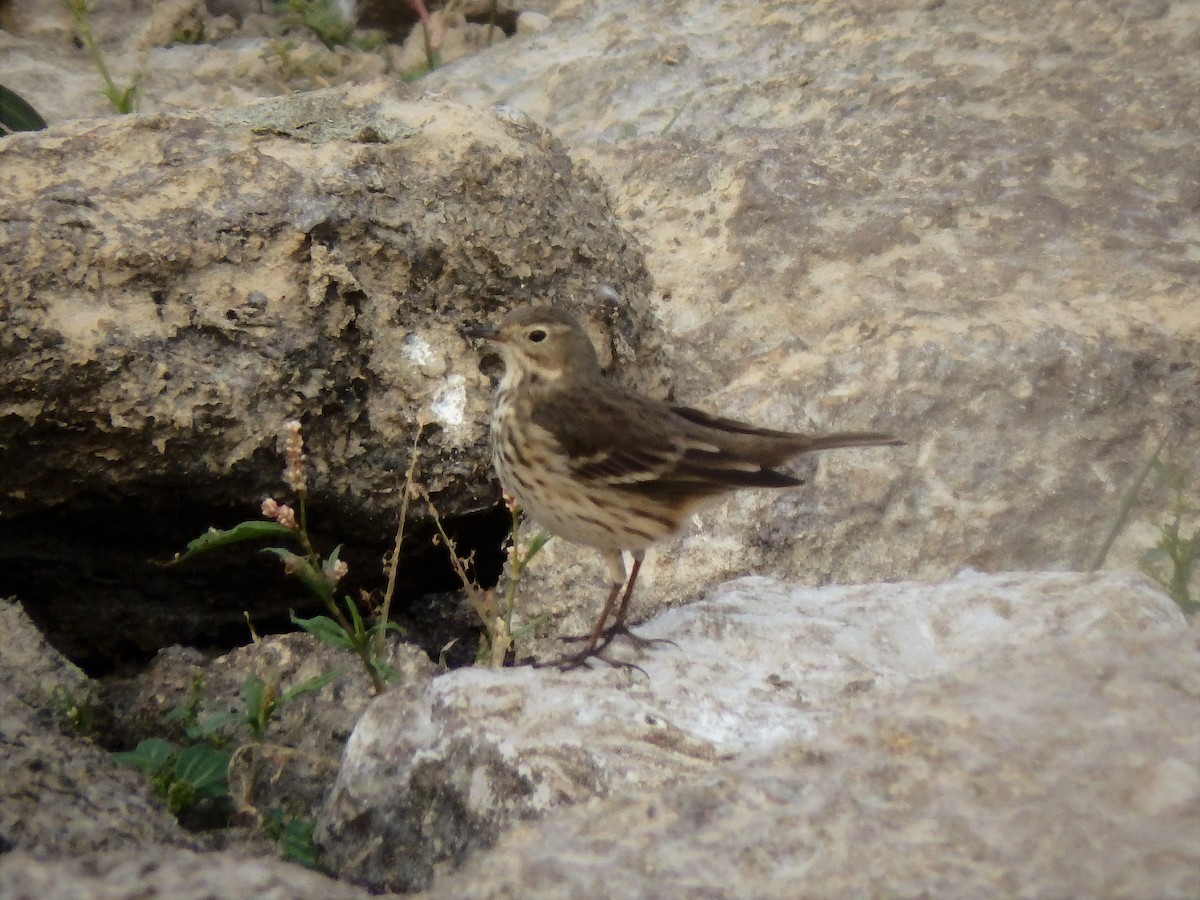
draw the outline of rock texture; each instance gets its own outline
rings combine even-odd
[[[299,898],[322,898],[326,900],[364,900],[372,894],[292,864],[270,859],[241,857],[236,854],[199,854],[191,851],[157,847],[133,853],[92,853],[56,861],[43,860],[19,852],[0,857],[0,893],[10,900],[152,900],[212,900],[216,898],[254,897],[263,900],[295,900]]]
[[[90,742],[61,733],[55,714],[84,708],[91,695],[86,679],[46,644],[18,605],[0,600],[0,674],[6,689],[0,693],[0,854],[0,861],[13,851],[26,851],[45,857],[67,857],[91,852],[134,848],[153,843],[187,846],[195,844],[151,794],[144,778]],[[0,875],[0,896],[9,894]]]
[[[493,848],[422,896],[431,898],[694,897],[725,898],[952,896],[1105,897],[1193,897],[1200,889],[1200,853],[1194,838],[1200,825],[1200,681],[1196,665],[1200,634],[1195,628],[1119,635],[1080,631],[1030,645],[1018,638],[988,643],[973,661],[896,691],[868,692],[815,739],[788,738],[715,767],[709,774],[651,791],[625,791],[606,800],[566,809],[513,829]]]
[[[400,104],[383,84],[367,88],[298,97],[207,117],[155,117],[73,123],[48,132],[16,136],[0,145],[0,313],[7,325],[0,340],[0,540],[5,573],[0,590],[16,591],[59,630],[68,649],[100,652],[117,637],[146,649],[235,624],[247,608],[258,617],[271,615],[271,594],[249,599],[243,585],[188,585],[187,573],[158,571],[146,558],[167,558],[207,527],[256,516],[259,499],[280,489],[277,438],[289,417],[306,422],[311,506],[327,531],[361,548],[350,564],[376,588],[379,559],[399,512],[399,496],[417,428],[423,426],[421,479],[448,520],[495,504],[485,430],[491,383],[458,329],[491,317],[524,296],[587,308],[610,357],[631,363],[645,323],[647,278],[638,249],[612,219],[602,186],[572,165],[559,143],[524,117],[484,115],[442,99]],[[445,554],[417,532],[405,578],[424,588],[448,586]],[[80,616],[80,587],[100,581],[117,585],[101,616]],[[424,504],[412,505],[415,522],[428,518]],[[273,612],[296,603],[294,591]],[[436,565],[443,584],[429,583]]]
[[[56,128],[0,143],[0,592],[15,592],[76,654],[133,657],[185,633],[244,641],[243,609],[256,620],[291,601],[237,570],[160,570],[142,561],[168,556],[202,527],[245,519],[278,478],[277,425],[304,408],[320,514],[352,552],[352,577],[373,578],[387,538],[414,422],[424,418],[426,472],[448,514],[476,508],[488,487],[483,425],[497,362],[457,339],[455,325],[535,293],[589,306],[600,345],[621,373],[661,391],[664,362],[678,400],[775,427],[895,429],[910,447],[832,454],[799,467],[806,489],[737,496],[648,561],[636,613],[707,597],[648,626],[680,646],[629,657],[647,671],[419,674],[373,705],[355,732],[320,831],[333,865],[375,885],[429,886],[432,896],[1120,896],[1193,897],[1200,894],[1197,635],[1145,581],[1122,574],[968,575],[945,583],[799,591],[799,585],[1086,567],[1115,519],[1123,493],[1165,433],[1171,466],[1200,472],[1200,262],[1197,258],[1200,6],[1187,0],[956,2],[529,2],[550,21],[404,88],[356,87],[245,108],[250,99],[398,74],[408,62],[394,47],[368,52],[275,33],[270,18],[215,16],[216,3],[117,0],[96,6],[92,25],[120,86],[143,70],[142,119],[74,121],[110,112],[96,72],[57,4],[0,1],[0,71]],[[0,893],[116,896],[337,892],[293,870],[177,851],[189,839],[97,750],[52,729],[39,682],[95,687],[48,661],[2,701],[5,801]],[[210,665],[186,648],[160,656],[145,685],[113,684],[114,726],[140,730],[184,694],[192,662],[235,697],[238,673],[260,661],[298,678],[317,660],[292,638]],[[550,614],[534,653],[591,623],[603,594],[603,570],[593,552],[552,541],[523,583],[522,618]],[[1107,564],[1133,568],[1169,498],[1152,476]],[[331,757],[359,698],[324,717],[318,697],[294,711],[306,752]],[[410,589],[450,589],[430,560],[412,559]],[[27,626],[0,630],[0,645],[27,646]],[[226,887],[206,880],[236,869],[251,880]],[[464,524],[498,542],[504,522]],[[172,42],[198,22],[204,44]],[[715,584],[748,571],[774,579]]]
[[[1186,712],[1200,701],[1187,674],[1182,694],[1167,683],[1189,658],[1177,637],[1170,661],[1153,665],[1154,676],[1129,696],[1122,687],[1109,692],[1095,666],[1115,644],[1132,660],[1142,639],[1183,630],[1179,610],[1141,576],[1045,575],[966,576],[941,584],[802,589],[759,578],[733,582],[704,601],[654,619],[644,635],[678,642],[635,659],[642,670],[461,670],[437,679],[425,690],[396,690],[378,699],[359,723],[349,742],[318,836],[330,866],[375,888],[428,888],[437,873],[487,847],[516,821],[599,797],[657,797],[661,786],[710,785],[721,772],[723,791],[736,796],[762,748],[784,745],[794,748],[771,765],[787,767],[797,754],[850,755],[868,771],[875,764],[861,748],[862,735],[829,736],[843,717],[893,715],[920,746],[909,747],[899,736],[897,751],[935,754],[939,731],[915,723],[934,715],[926,707],[940,696],[935,717],[959,725],[961,740],[979,754],[1016,755],[1010,768],[993,773],[999,782],[1032,777],[1041,756],[1014,753],[1024,741],[1057,746],[1097,740],[1072,729],[1117,730],[1124,717],[1135,716],[1141,737],[1170,708],[1177,724],[1161,737],[1169,754],[1148,753],[1170,778],[1200,778],[1191,750],[1200,736]],[[1021,818],[985,825],[1005,853],[1022,853]],[[1040,778],[1076,780],[1095,760],[1064,753]],[[865,818],[871,802],[856,774],[836,783],[848,794],[826,801],[850,803]],[[1018,683],[997,677],[1003,666],[1028,666],[1026,646],[1052,658]],[[1060,652],[1075,643],[1105,646],[1085,653],[1090,662],[1072,677]],[[964,748],[946,766],[965,782],[985,765]],[[1049,728],[1077,691],[1088,723]],[[739,820],[744,846],[770,846],[770,829]],[[711,852],[712,845],[700,840],[689,851],[660,859],[671,871],[686,872],[691,853]],[[1123,761],[1103,791],[1119,792],[1130,765]],[[1113,829],[1113,840],[1145,819],[1137,810]],[[507,886],[518,894],[530,872],[517,867]],[[1058,685],[1043,695],[1031,687],[1041,678]],[[480,896],[505,896],[504,888],[479,886]],[[601,896],[599,881],[572,896]],[[621,824],[597,833],[612,842]],[[883,828],[887,814],[860,826]],[[964,880],[954,896],[975,894]],[[1102,814],[1110,821],[1120,811],[1115,803]],[[875,741],[888,744],[885,720]],[[565,843],[556,856],[573,858]],[[989,744],[1007,726],[1004,742]],[[530,858],[542,858],[534,841]],[[824,751],[806,749],[815,739]],[[788,815],[782,797],[777,815]]]
[[[1200,190],[1191,148],[1200,140],[1200,114],[1191,61],[1200,49],[1200,7],[1188,2],[869,3],[691,2],[664,5],[561,3],[551,30],[462,61],[422,82],[483,108],[499,102],[519,106],[548,127],[615,187],[619,211],[646,248],[677,397],[705,408],[779,427],[888,428],[910,440],[911,451],[829,454],[805,491],[745,496],[708,515],[693,536],[655,556],[645,570],[644,608],[693,595],[729,575],[765,571],[816,583],[950,574],[965,564],[985,570],[1086,567],[1116,516],[1121,496],[1162,435],[1173,429],[1176,459],[1200,470],[1200,326],[1197,206]],[[1131,568],[1154,535],[1143,523],[1166,503],[1151,481],[1111,559]],[[560,547],[556,565],[583,564],[569,579],[601,594],[602,566]],[[567,575],[532,593],[556,597]]]

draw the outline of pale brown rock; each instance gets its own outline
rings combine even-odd
[[[256,517],[261,498],[281,491],[278,437],[291,417],[305,422],[312,509],[323,532],[345,543],[355,577],[378,589],[378,564],[399,516],[401,490],[417,426],[423,426],[421,480],[447,519],[494,506],[485,423],[492,385],[459,328],[493,317],[523,297],[587,307],[609,357],[632,363],[645,321],[647,277],[638,250],[612,218],[602,186],[572,163],[552,137],[520,115],[485,115],[441,98],[402,104],[383,83],[352,90],[306,95],[207,116],[159,116],[83,121],[5,140],[0,151],[0,450],[0,539],[6,574],[0,585],[41,610],[73,652],[103,654],[116,638],[96,635],[106,622],[122,622],[120,638],[144,649],[242,623],[244,610],[261,619],[298,603],[231,583],[189,584],[199,569],[163,571],[146,560],[167,559],[208,527]],[[430,545],[427,506],[416,503],[401,578],[419,585],[436,565],[448,576],[444,551]],[[98,609],[79,589],[93,580],[117,582],[117,596]],[[160,604],[156,619],[125,614],[125,602]],[[602,291],[624,299],[620,305],[598,299]]]
[[[0,857],[0,892],[10,900],[166,900],[218,900],[253,897],[257,900],[296,900],[301,897],[325,900],[365,900],[372,895],[351,885],[341,884],[323,875],[280,860],[247,857],[234,853],[201,853],[165,847],[151,847],[135,853],[91,853],[52,862],[17,852]]]
[[[937,717],[961,722],[964,746],[979,737],[968,723],[986,720],[993,702],[1023,709],[1004,745],[966,747],[943,771],[951,786],[977,769],[972,753],[1009,755],[1016,770],[1037,769],[1039,754],[1015,752],[1022,742],[1098,739],[1071,729],[1109,729],[1125,716],[1137,716],[1141,735],[1161,716],[1177,716],[1169,737],[1183,778],[1200,776],[1185,752],[1198,733],[1186,712],[1200,697],[1174,697],[1166,679],[1187,655],[1175,649],[1169,663],[1154,663],[1154,683],[1139,683],[1137,698],[1097,693],[1084,723],[1062,723],[1060,739],[1050,725],[1061,712],[1030,686],[1039,679],[1065,678],[1062,694],[1083,689],[1091,674],[1066,675],[1061,649],[1076,644],[1115,644],[1131,665],[1152,635],[1186,631],[1179,609],[1141,575],[1107,574],[1092,576],[1064,574],[968,575],[942,583],[804,589],[758,577],[730,583],[703,601],[661,615],[645,626],[644,636],[677,641],[642,655],[617,641],[610,654],[635,661],[641,669],[547,670],[459,670],[434,680],[427,688],[389,693],[372,704],[349,741],[318,835],[327,863],[345,876],[376,888],[423,889],[456,865],[481,853],[520,820],[547,816],[546,831],[502,862],[503,848],[479,858],[470,880],[451,879],[443,897],[468,884],[483,897],[537,887],[540,871],[555,871],[559,889],[580,897],[615,896],[600,889],[607,851],[634,859],[652,839],[619,835],[629,820],[585,840],[586,825],[568,842],[538,844],[561,818],[559,807],[580,805],[592,812],[596,798],[655,798],[660,807],[677,791],[704,798],[714,791],[760,790],[752,774],[763,747],[796,747],[777,763],[783,770],[809,751],[808,741],[859,761],[858,738],[840,737],[838,721],[856,714],[905,717],[945,691]],[[719,868],[733,857],[715,854],[702,879],[686,880],[690,855],[714,852],[705,831],[689,844],[687,822],[669,839],[678,856],[656,862],[702,896],[723,896]],[[797,833],[750,823],[755,801],[749,800],[735,847],[779,846]],[[885,845],[887,814],[872,818],[869,799],[849,776],[837,782],[864,819],[858,826]],[[1026,646],[1053,660],[1023,676],[1020,690],[996,677],[1004,666],[1026,666]],[[1025,839],[1017,821],[997,825],[991,839],[1003,854],[1015,852]],[[1124,832],[1143,820],[1105,806],[1101,826]],[[630,863],[629,883],[643,885],[635,896],[654,896],[654,875]],[[597,867],[583,867],[579,882],[550,859],[573,860],[580,852]],[[787,820],[789,803],[781,798],[763,813]],[[493,885],[487,873],[494,863],[503,877]],[[1113,773],[1113,791],[1128,774]]]
[[[654,789],[624,790],[605,800],[553,812],[541,821],[519,824],[457,874],[441,879],[424,898],[733,898],[938,896],[943,897],[1192,897],[1200,890],[1200,852],[1193,837],[1200,828],[1200,682],[1197,676],[1200,631],[1178,627],[1135,634],[1090,630],[1027,643],[1017,633],[981,640],[976,659],[910,684],[863,687],[816,738],[784,738],[714,767],[710,773]],[[1041,600],[1035,588],[1022,598],[1031,604]]]
[[[744,572],[770,572],[818,583],[948,575],[965,565],[987,570],[1087,567],[1116,517],[1122,495],[1168,429],[1179,465],[1200,468],[1200,304],[1195,303],[1197,182],[1192,150],[1200,136],[1192,60],[1200,50],[1200,6],[1180,1],[1115,6],[1091,3],[726,2],[566,4],[555,11],[553,28],[431,75],[427,82],[473,104],[514,104],[544,123],[617,188],[618,208],[647,250],[677,398],[777,428],[895,430],[911,449],[827,454],[804,490],[743,495],[706,516],[689,538],[650,556],[639,595],[645,609],[695,596],[707,585]],[[603,569],[590,555],[559,547],[553,565],[583,567],[538,585],[530,594],[554,605],[573,581],[594,606],[602,600]],[[1167,503],[1167,492],[1152,478],[1111,561],[1131,568],[1155,534],[1145,523]]]
[[[195,843],[152,795],[144,777],[94,744],[87,735],[92,689],[84,677],[44,642],[19,606],[0,599],[0,680],[6,688],[0,692],[0,860],[6,860],[16,850],[47,856],[66,856],[104,850],[128,849],[154,843],[189,847]],[[71,719],[83,733],[77,737],[69,731]],[[9,895],[0,874],[0,895]]]

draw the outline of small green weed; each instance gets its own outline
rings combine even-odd
[[[1200,524],[1196,525],[1190,536],[1185,533],[1185,522],[1196,522],[1200,514],[1200,505],[1189,496],[1189,486],[1197,484],[1190,470],[1179,464],[1165,463],[1156,457],[1151,468],[1172,495],[1164,518],[1155,524],[1160,534],[1156,545],[1143,553],[1140,560],[1143,570],[1157,581],[1187,615],[1195,615],[1200,609],[1200,601],[1194,598],[1191,589],[1194,574],[1200,561]]]
[[[134,750],[114,754],[119,761],[135,766],[145,774],[156,794],[165,801],[170,812],[178,818],[186,813],[203,800],[220,801],[230,798],[228,771],[232,755],[230,751],[203,744],[180,747],[162,738],[143,739]]]
[[[383,43],[383,36],[375,33],[357,31],[354,23],[344,20],[335,0],[285,0],[276,4],[282,11],[280,23],[285,33],[290,31],[301,30],[309,32],[331,50],[339,46],[347,46],[354,49],[367,51],[375,49]]]
[[[278,546],[264,548],[262,552],[282,561],[285,573],[294,577],[324,604],[330,614],[306,618],[291,616],[292,622],[324,642],[351,652],[359,659],[370,680],[375,693],[382,693],[387,681],[395,677],[395,672],[385,659],[386,635],[390,632],[402,632],[400,626],[388,620],[395,583],[394,559],[398,558],[417,455],[415,441],[398,531],[392,571],[379,615],[375,615],[368,597],[363,598],[372,614],[373,623],[367,624],[352,597],[343,596],[341,606],[336,599],[337,585],[349,568],[340,558],[340,544],[325,558],[314,548],[307,522],[307,484],[301,427],[297,420],[286,424],[286,464],[283,477],[298,499],[295,507],[269,499],[262,502],[261,511],[269,521],[257,520],[246,521],[226,530],[212,529],[188,544],[185,552],[174,559],[172,565],[221,547],[264,538],[285,540],[296,545],[299,551]]]
[[[194,680],[187,703],[165,715],[164,721],[180,723],[193,743],[183,746],[158,737],[144,739],[132,750],[115,754],[117,759],[140,769],[146,776],[156,794],[165,801],[170,812],[181,820],[205,801],[223,807],[228,814],[235,801],[231,789],[231,772],[236,760],[254,759],[248,751],[262,744],[271,721],[279,708],[304,694],[320,691],[341,673],[337,671],[310,678],[283,691],[276,678],[264,679],[255,674],[248,675],[242,684],[242,710],[200,717],[204,688],[203,679]],[[316,851],[312,841],[312,822],[287,816],[276,810],[258,820],[259,828],[278,842],[285,857],[310,865],[315,865]],[[236,732],[243,728],[248,739],[233,750],[228,731]],[[251,809],[242,801],[238,807]]]
[[[1102,566],[1114,542],[1124,528],[1136,499],[1149,475],[1153,473],[1170,492],[1171,496],[1164,518],[1155,523],[1159,533],[1157,544],[1141,553],[1140,562],[1142,570],[1160,584],[1186,615],[1195,615],[1200,609],[1200,601],[1194,599],[1191,586],[1200,558],[1200,524],[1189,534],[1185,534],[1187,522],[1195,523],[1200,516],[1200,503],[1193,499],[1200,483],[1189,466],[1181,462],[1162,458],[1170,436],[1169,431],[1161,440],[1124,495],[1115,521],[1092,562],[1091,570],[1095,571]]]
[[[51,692],[48,705],[63,726],[77,737],[87,737],[95,732],[95,716],[91,698],[86,695],[80,696],[64,685],[56,685]]]
[[[284,858],[311,868],[316,868],[318,861],[318,851],[314,841],[315,821],[290,815],[282,809],[276,808],[268,813],[261,823],[262,832],[276,842]]]
[[[128,114],[136,111],[142,84],[145,75],[144,60],[129,85],[122,89],[118,87],[112,76],[102,52],[95,39],[91,29],[91,16],[94,9],[88,0],[60,0],[63,6],[74,18],[80,40],[104,82],[103,93],[116,111],[122,114]]]
[[[515,500],[505,494],[505,502],[511,517],[505,572],[504,599],[498,599],[496,589],[482,589],[473,573],[474,565],[473,555],[461,556],[453,539],[447,534],[439,515],[428,495],[424,494],[441,541],[447,547],[453,567],[467,593],[469,601],[484,627],[476,657],[476,664],[501,668],[509,658],[510,652],[516,657],[518,644],[542,625],[546,616],[538,616],[514,631],[513,622],[521,578],[530,562],[551,538],[551,534],[540,530],[534,532],[527,541],[521,541],[522,512]]]

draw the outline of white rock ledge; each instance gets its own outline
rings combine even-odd
[[[1186,620],[1172,602],[1144,577],[1129,573],[965,574],[945,582],[814,588],[790,586],[768,578],[744,578],[722,586],[701,602],[665,613],[645,626],[641,634],[677,642],[642,654],[627,646],[615,647],[643,670],[597,668],[563,673],[548,669],[460,670],[436,679],[426,688],[398,689],[378,699],[360,722],[347,747],[339,779],[321,824],[320,838],[333,865],[352,864],[353,875],[376,887],[410,889],[430,886],[436,873],[494,842],[511,823],[594,798],[645,792],[737,769],[737,758],[801,747],[825,738],[831,724],[864,708],[903,710],[906,696],[939,679],[971,679],[982,667],[994,672],[998,661],[1030,656],[1053,660],[1064,652],[1186,630]],[[1006,689],[1004,677],[994,679],[997,692]],[[979,711],[962,709],[966,720]]]

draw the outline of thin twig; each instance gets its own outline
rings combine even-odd
[[[394,546],[388,565],[388,577],[381,607],[379,622],[384,623],[389,621],[391,606],[394,594],[398,571],[398,567],[410,500],[413,490],[416,467],[419,459],[418,443],[423,431],[423,424],[419,424],[413,440],[409,466],[406,472],[402,503]],[[376,656],[382,656],[386,634],[385,630],[381,629],[376,638]]]

